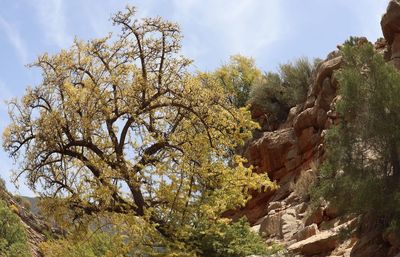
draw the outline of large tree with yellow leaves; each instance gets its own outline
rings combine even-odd
[[[181,37],[178,25],[159,18],[134,19],[135,8],[127,8],[126,12],[118,12],[111,20],[123,29],[120,35],[84,42],[76,40],[72,47],[52,56],[44,53],[32,66],[41,68],[43,80],[40,84],[27,90],[22,99],[10,101],[11,123],[4,132],[4,148],[21,163],[21,172],[16,177],[25,174],[29,186],[44,196],[44,208],[58,220],[88,225],[99,217],[100,223],[125,224],[117,229],[123,234],[131,236],[130,241],[154,249],[178,249],[188,253],[187,239],[191,237],[198,224],[211,221],[221,222],[220,212],[243,205],[249,197],[248,191],[271,185],[267,179],[251,172],[251,167],[245,167],[241,158],[237,157],[232,161],[226,151],[244,143],[256,126],[251,120],[247,110],[236,108],[227,98],[223,87],[216,81],[205,81],[187,70],[191,61],[180,55]]]

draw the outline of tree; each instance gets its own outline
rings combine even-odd
[[[27,238],[23,227],[20,222],[19,217],[10,210],[4,201],[0,201],[0,257],[30,257],[31,253],[27,242]]]
[[[15,158],[21,160],[21,171],[16,177],[27,175],[28,186],[42,194],[44,209],[60,221],[71,222],[89,227],[93,217],[102,217],[127,228],[123,233],[134,237],[146,231],[145,244],[173,251],[189,252],[190,245],[187,241],[199,221],[206,219],[219,219],[220,212],[243,205],[249,197],[248,191],[270,186],[269,180],[262,175],[253,174],[251,167],[245,167],[243,158],[235,157],[234,165],[229,165],[227,150],[244,143],[256,126],[250,119],[249,111],[238,109],[227,99],[224,89],[214,83],[205,83],[197,76],[192,75],[186,70],[191,62],[180,55],[180,31],[178,25],[159,18],[134,19],[135,9],[128,7],[125,12],[118,12],[111,20],[123,30],[118,37],[111,36],[87,42],[76,41],[72,47],[52,56],[44,53],[32,66],[42,69],[42,83],[28,90],[22,100],[13,100],[10,104],[12,122],[4,132],[4,148]]]
[[[400,96],[400,75],[392,65],[387,63],[381,55],[375,52],[373,46],[369,43],[361,43],[353,37],[345,45],[342,50],[343,64],[336,76],[340,85],[339,93],[341,98],[337,106],[337,111],[340,116],[340,124],[331,129],[328,135],[326,159],[321,170],[320,179],[314,191],[314,198],[318,199],[322,196],[336,205],[345,213],[369,214],[378,219],[385,220],[384,227],[397,224],[397,231],[399,227],[398,221],[400,216],[399,199],[400,169],[399,165],[400,127],[400,104],[398,100]]]
[[[253,86],[258,83],[262,76],[261,71],[256,67],[254,59],[245,57],[240,55],[235,55],[230,57],[230,62],[217,69],[213,74],[227,91],[233,104],[237,107],[244,107],[248,103],[250,92]]]

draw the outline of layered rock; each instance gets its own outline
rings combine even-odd
[[[383,34],[387,42],[388,46],[387,50],[389,58],[398,69],[400,69],[400,6],[399,2],[395,0],[391,0],[387,8],[386,12],[382,18],[381,23]]]
[[[302,198],[294,193],[290,185],[296,182],[301,174],[309,171],[311,162],[318,164],[323,161],[324,151],[324,136],[331,125],[339,123],[339,118],[335,110],[336,103],[341,97],[337,95],[338,83],[331,74],[341,66],[342,58],[337,50],[328,55],[327,59],[318,65],[305,103],[291,109],[287,121],[274,131],[266,131],[250,144],[247,149],[246,156],[259,173],[267,173],[272,180],[276,181],[279,186],[277,190],[254,195],[253,199],[242,209],[235,212],[230,216],[235,217],[246,215],[256,230],[270,242],[279,242],[287,247],[288,251],[297,256],[338,256],[367,257],[400,256],[400,241],[393,235],[383,235],[367,223],[357,225],[358,217],[340,217],[336,209],[328,204],[324,206],[310,208],[306,199]],[[400,5],[398,1],[392,0],[389,4],[387,10],[381,21],[382,28],[385,39],[379,39],[375,44],[375,49],[400,70]],[[368,42],[365,38],[359,38],[358,43],[362,44]]]
[[[276,191],[269,191],[255,195],[248,203],[245,208],[235,212],[231,217],[237,217],[246,215],[251,223],[255,223],[262,217],[268,214],[268,203],[275,201],[281,201],[290,195],[289,185],[294,182],[301,172],[309,169],[311,162],[317,162],[323,155],[323,142],[324,130],[334,123],[336,118],[332,107],[332,103],[336,96],[337,82],[332,78],[333,71],[340,67],[341,59],[337,52],[332,52],[328,59],[320,64],[314,76],[314,82],[311,86],[305,104],[297,106],[291,109],[288,119],[278,130],[264,132],[259,139],[252,142],[248,147],[245,155],[258,173],[268,173],[270,178],[278,183],[279,187]]]

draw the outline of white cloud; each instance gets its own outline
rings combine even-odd
[[[72,37],[67,33],[66,19],[64,11],[63,0],[37,0],[33,2],[40,22],[45,33],[45,37],[58,47],[60,48],[64,48],[70,45],[72,41]]]
[[[281,36],[287,32],[283,24],[283,18],[282,2],[278,0],[258,1],[260,0],[222,0],[218,1],[210,0],[174,0],[174,19],[180,23],[185,25],[187,29],[198,29],[202,31],[203,35],[194,35],[188,31],[184,31],[185,35],[189,35],[186,41],[186,46],[183,50],[191,57],[197,59],[198,56],[206,53],[211,54],[215,53],[229,55],[237,53],[252,56],[256,56],[262,53],[264,54],[270,44],[279,40]],[[215,45],[215,49],[206,49],[206,48]]]
[[[28,62],[28,52],[24,42],[15,26],[14,26],[8,22],[3,18],[0,15],[0,32],[3,31],[14,48],[17,53],[18,56],[23,64],[27,64]]]

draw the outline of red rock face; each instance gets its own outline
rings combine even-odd
[[[328,128],[340,122],[340,118],[335,110],[335,105],[341,99],[337,92],[338,84],[331,74],[340,67],[342,59],[337,52],[333,52],[318,66],[306,100],[304,104],[291,109],[286,122],[280,125],[278,130],[264,133],[248,145],[245,155],[258,173],[267,173],[271,180],[275,180],[280,187],[275,191],[269,191],[262,193],[255,193],[253,197],[244,208],[226,213],[228,217],[237,218],[245,215],[249,220],[268,241],[277,241],[287,246],[289,251],[306,256],[349,256],[358,257],[387,256],[400,256],[400,241],[391,234],[383,237],[381,233],[373,228],[368,228],[368,220],[362,224],[358,224],[357,218],[341,217],[336,209],[328,204],[310,211],[307,202],[293,192],[290,185],[303,172],[308,172],[311,162],[322,163],[324,153],[324,137]],[[400,71],[400,5],[399,1],[391,0],[381,23],[385,39],[379,39],[375,44],[376,51],[384,55],[385,59],[392,62]],[[340,241],[338,236],[341,228],[354,228],[358,225],[362,227],[359,235],[353,234],[345,241]],[[262,121],[263,115],[258,108],[253,114],[254,118],[258,121]],[[362,37],[358,43],[362,44],[369,41]]]
[[[271,132],[264,132],[260,138],[252,142],[246,150],[245,155],[258,173],[267,173],[271,180],[276,181],[280,187],[274,192],[269,191],[262,193],[256,193],[243,209],[229,212],[227,215],[234,218],[246,215],[250,222],[254,223],[267,214],[267,205],[271,200],[278,201],[283,199],[290,194],[289,184],[296,178],[301,171],[309,169],[310,163],[314,160],[319,160],[323,154],[323,148],[320,146],[323,141],[322,132],[330,124],[334,123],[333,118],[328,116],[328,112],[332,109],[331,104],[336,95],[336,84],[332,79],[332,72],[340,67],[341,57],[337,56],[337,52],[333,52],[328,59],[321,63],[318,68],[311,89],[304,106],[297,106],[292,109],[286,122],[279,127],[282,128]],[[259,109],[253,110],[253,117],[258,119],[263,116]]]
[[[387,50],[389,58],[398,69],[400,69],[400,3],[394,0],[390,0],[389,4],[386,12],[382,18],[381,23],[383,34],[389,46]]]

